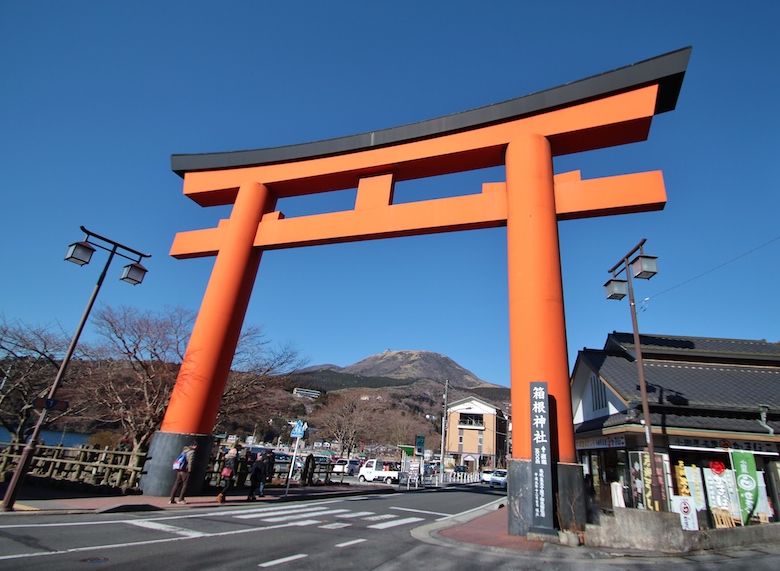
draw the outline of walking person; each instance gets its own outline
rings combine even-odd
[[[250,480],[250,490],[247,501],[252,501],[256,499],[255,493],[257,492],[257,496],[264,497],[264,487],[266,482],[268,462],[267,457],[263,454],[259,454],[256,459],[252,464],[249,470]]]
[[[186,504],[185,496],[187,489],[192,465],[193,467],[195,451],[198,447],[197,442],[193,442],[188,446],[183,447],[182,452],[174,463],[173,469],[177,471],[175,481],[173,485],[168,503],[173,504],[175,502],[179,504]]]
[[[270,483],[273,479],[275,462],[275,457],[274,452],[270,450],[266,450],[264,459],[266,462],[266,481]]]
[[[230,448],[224,459],[224,465],[221,474],[223,478],[224,485],[217,497],[218,503],[225,503],[228,490],[233,486],[236,475],[237,459],[237,448]]]

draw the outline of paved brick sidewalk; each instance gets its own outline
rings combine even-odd
[[[543,550],[544,542],[528,540],[521,536],[509,536],[508,531],[508,510],[504,507],[492,511],[484,515],[475,518],[467,523],[438,531],[438,535],[454,541],[521,551],[535,552]]]

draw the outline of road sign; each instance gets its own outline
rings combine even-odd
[[[40,409],[63,411],[67,410],[69,407],[69,403],[65,401],[61,401],[54,399],[37,398],[33,402],[33,407]]]
[[[304,438],[304,433],[308,425],[302,421],[298,420],[293,428],[291,432],[291,438]]]

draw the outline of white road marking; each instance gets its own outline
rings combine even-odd
[[[368,526],[368,528],[373,529],[387,529],[393,527],[421,521],[424,521],[424,518],[410,517],[404,519],[389,521]]]
[[[499,499],[500,500],[495,500],[486,504],[455,514],[439,518],[435,521],[443,521],[449,519],[458,517],[480,510],[484,509],[486,506],[495,505],[503,501]]]
[[[176,537],[125,543],[88,546],[63,550],[30,553],[14,554],[0,556],[0,561],[5,560],[23,559],[35,557],[55,555],[62,555],[73,553],[90,552],[88,551],[144,546],[194,539],[196,537],[188,536],[178,536]],[[276,525],[261,527],[254,527],[208,534],[204,534],[198,537],[217,537],[234,535],[294,527],[300,527],[322,523],[318,520],[304,520],[304,521],[285,523]]]
[[[339,529],[347,527],[349,527],[353,524],[340,522],[335,522],[333,523],[328,524],[324,525],[318,527],[321,529]]]
[[[365,511],[363,512],[353,512],[345,514],[338,515],[337,517],[340,518],[356,518],[370,516],[375,515],[375,512]]]
[[[266,513],[270,511],[276,511],[289,510],[289,507],[277,506],[262,507],[245,509],[225,510],[216,509],[205,512],[191,513],[184,511],[180,511],[157,517],[147,517],[142,520],[134,519],[76,522],[48,523],[35,523],[31,521],[27,523],[0,525],[0,529],[16,529],[32,527],[39,528],[48,527],[52,528],[82,526],[127,524],[139,521],[162,521],[188,519],[209,518],[217,516],[238,516],[246,514],[248,519],[249,514],[260,513]],[[341,499],[319,501],[313,504],[307,504],[311,508],[304,508],[298,509],[322,509],[318,506],[342,502]]]
[[[374,516],[362,518],[365,520],[368,521],[379,521],[396,518],[397,516],[393,514],[381,514]]]
[[[418,513],[441,516],[450,516],[451,514],[429,511],[414,509],[410,508],[396,507],[392,507],[389,509]]]
[[[277,507],[273,509],[267,509],[261,512],[254,512],[247,514],[235,515],[234,519],[255,519],[287,514],[292,513],[302,514],[305,513],[309,513],[313,515],[317,513],[326,511],[328,508],[318,506],[310,507],[296,508],[289,506],[284,507]]]
[[[266,562],[258,565],[258,567],[265,568],[274,566],[280,564],[305,558],[309,555],[306,554],[299,554],[291,556],[271,561]]]
[[[350,510],[342,509],[335,509],[331,510],[327,510],[310,513],[296,513],[271,517],[263,517],[262,520],[271,523],[275,523],[294,520],[309,517],[321,517],[327,515],[331,515],[339,513],[347,512]]]
[[[188,537],[201,537],[208,534],[162,523],[157,522],[140,520],[141,521],[131,521],[127,523],[139,527],[165,532]]]
[[[355,539],[355,540],[344,542],[345,543],[336,544],[335,547],[340,548],[347,547],[361,543],[367,541],[366,539]]]

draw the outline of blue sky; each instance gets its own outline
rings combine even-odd
[[[600,348],[608,332],[631,330],[628,301],[606,301],[602,286],[612,265],[644,237],[647,253],[659,256],[659,275],[636,283],[637,298],[651,298],[638,320],[641,332],[780,341],[780,312],[775,296],[780,278],[779,172],[780,2],[733,2],[391,2],[57,2],[0,2],[0,213],[0,313],[35,324],[58,324],[72,333],[105,259],[100,253],[83,268],[61,261],[69,243],[82,239],[79,225],[150,254],[146,281],[136,288],[118,281],[121,265],[115,261],[98,303],[152,309],[178,304],[198,310],[214,259],[176,261],[167,254],[178,231],[214,227],[230,208],[202,208],[182,195],[182,180],[170,170],[170,155],[264,148],[338,137],[401,125],[492,104],[594,75],[690,45],[693,52],[676,110],[655,118],[648,142],[555,159],[556,173],[580,168],[585,178],[662,169],[669,203],[658,212],[559,223],[570,364],[582,347]],[[486,381],[509,385],[505,229],[496,229],[270,252],[264,254],[246,322],[263,326],[270,341],[293,342],[311,364],[332,363],[345,366],[386,349],[427,350],[445,354]],[[396,186],[397,202],[476,192],[482,182],[503,180],[502,168]],[[279,203],[286,216],[351,208],[354,190]]]

